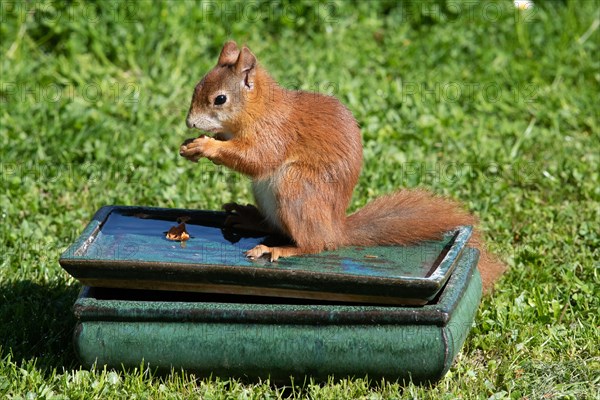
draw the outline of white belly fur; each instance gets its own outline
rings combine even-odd
[[[278,208],[276,196],[274,191],[276,186],[274,182],[277,177],[276,173],[269,177],[258,180],[253,180],[252,184],[252,188],[257,207],[258,207],[265,217],[268,223],[282,231],[281,223],[279,219],[277,210]]]

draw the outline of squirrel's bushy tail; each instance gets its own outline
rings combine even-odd
[[[443,233],[451,230],[461,225],[477,225],[477,219],[462,208],[458,203],[423,190],[402,190],[391,194],[382,196],[369,203],[361,209],[347,217],[345,246],[405,245],[409,245],[426,240],[439,239]],[[485,291],[489,291],[495,282],[506,269],[505,265],[486,251],[477,231],[470,240],[471,245],[479,249],[481,254],[478,268],[481,274]]]

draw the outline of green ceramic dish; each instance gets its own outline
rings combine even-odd
[[[338,377],[368,377],[376,381],[382,378],[393,381],[411,378],[415,381],[436,381],[447,372],[470,330],[481,296],[481,282],[477,268],[478,250],[467,248],[459,259],[452,275],[439,295],[427,305],[418,307],[361,305],[349,305],[289,299],[176,292],[145,291],[101,288],[84,288],[73,309],[78,320],[74,337],[75,348],[85,366],[96,362],[100,365],[138,367],[143,359],[152,368],[168,371],[172,368],[182,368],[206,376],[240,377],[251,380],[270,378],[274,381],[287,381],[292,375],[298,383],[308,376],[321,382],[331,375]]]
[[[450,233],[442,240],[409,247],[386,246],[365,248],[346,248],[331,252],[284,259],[271,263],[265,260],[252,261],[243,256],[243,252],[266,240],[278,240],[271,238],[246,236],[222,229],[226,214],[222,212],[159,208],[111,206],[100,209],[81,235],[60,258],[60,264],[74,277],[89,286],[121,288],[187,291],[288,297],[368,303],[419,305],[431,301],[448,280],[471,234],[471,227],[462,227]],[[188,218],[187,229],[191,237],[184,245],[166,239],[165,234],[181,216]]]

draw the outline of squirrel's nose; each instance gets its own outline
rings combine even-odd
[[[195,124],[193,123],[189,117],[186,119],[186,123],[187,127],[191,129],[192,128],[196,128]]]

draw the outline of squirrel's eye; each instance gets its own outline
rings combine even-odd
[[[220,105],[224,104],[227,100],[227,97],[224,95],[218,95],[215,99],[214,101],[214,105]]]

